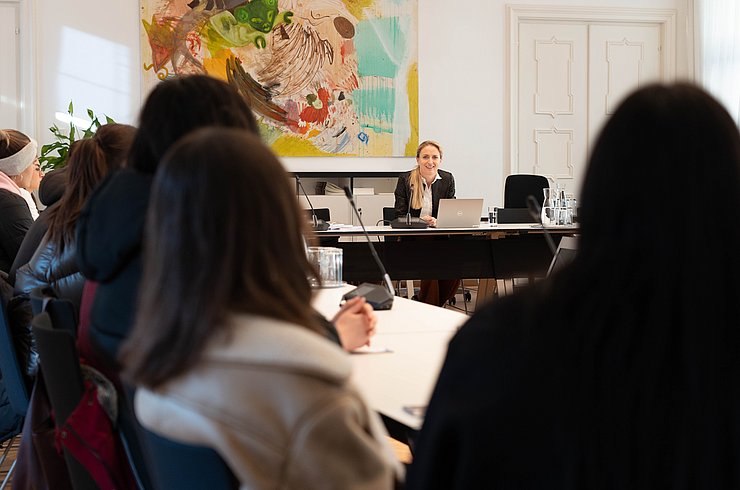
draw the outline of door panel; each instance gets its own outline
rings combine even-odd
[[[590,94],[589,111],[589,139],[594,142],[602,125],[618,106],[622,99],[631,92],[639,87],[661,79],[661,51],[660,47],[661,29],[660,24],[639,26],[621,25],[590,25],[589,30],[589,90]]]
[[[573,188],[573,182],[579,175],[578,167],[585,154],[587,143],[587,119],[588,25],[579,24],[561,24],[545,22],[521,24],[519,31],[518,150],[515,156],[514,172],[541,174],[557,180],[568,188]]]
[[[19,25],[19,5],[15,3],[8,3],[0,2],[0,58],[3,66],[0,72],[0,128],[21,128],[21,117],[19,63],[19,37],[18,33]]]

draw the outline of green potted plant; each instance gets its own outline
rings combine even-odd
[[[67,111],[70,117],[69,130],[67,134],[55,124],[49,129],[54,136],[56,141],[42,146],[39,161],[42,170],[46,172],[55,169],[62,168],[66,165],[70,146],[78,139],[83,139],[91,137],[102,124],[99,119],[91,109],[87,108],[87,114],[91,122],[87,128],[83,130],[78,128],[74,123],[74,109],[72,101],[70,101]],[[105,115],[105,124],[114,123],[113,119]]]

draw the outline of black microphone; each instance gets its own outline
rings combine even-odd
[[[391,221],[390,226],[395,229],[424,229],[428,228],[428,223],[420,218],[414,217],[411,216],[411,200],[409,200],[407,211],[405,218],[397,218]],[[411,185],[411,189],[413,190],[413,185]]]
[[[295,178],[297,183],[310,207],[312,215],[312,223],[313,231],[327,231],[330,225],[321,219],[318,219],[314,208],[302,184],[300,177],[295,173]]]
[[[547,227],[545,227],[541,214],[541,207],[539,203],[534,196],[528,195],[526,199],[527,204],[527,208],[531,216],[541,225],[548,245],[550,249],[552,254],[555,255],[557,250],[551,235]]]
[[[345,194],[354,212],[357,217],[365,236],[372,255],[377,265],[381,272],[387,288],[375,284],[367,283],[363,283],[353,290],[343,296],[343,300],[348,300],[358,296],[363,296],[374,310],[387,310],[391,309],[395,292],[390,278],[366,230],[356,205],[351,190],[345,185],[344,190]]]

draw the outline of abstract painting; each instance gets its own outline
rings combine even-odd
[[[239,91],[251,106],[259,122],[263,138],[281,156],[414,156],[418,140],[417,0],[141,0],[143,83],[145,93],[160,80],[183,74],[202,73],[223,79]]]

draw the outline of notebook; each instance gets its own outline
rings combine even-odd
[[[437,220],[437,228],[470,228],[479,226],[482,213],[483,203],[483,198],[476,199],[440,199],[439,204]]]

